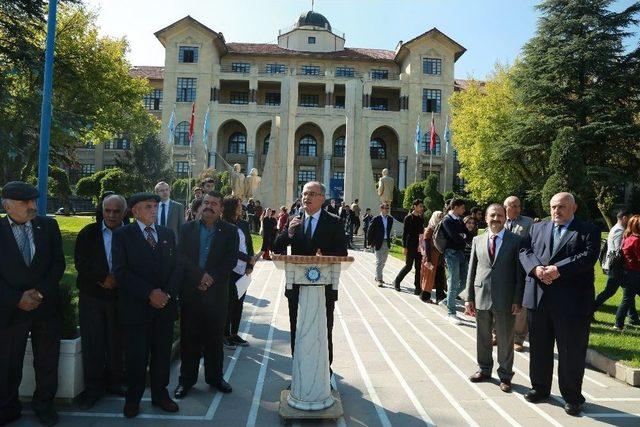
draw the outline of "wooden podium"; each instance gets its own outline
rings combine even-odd
[[[291,290],[294,283],[300,285],[296,330],[295,353],[293,360],[291,389],[281,391],[279,414],[284,419],[338,419],[343,413],[339,393],[335,390],[331,390],[330,378],[326,316],[325,286],[332,286],[333,290],[338,290],[339,279],[342,268],[354,261],[354,257],[329,256],[275,255],[272,258],[277,268],[285,271],[286,287]]]

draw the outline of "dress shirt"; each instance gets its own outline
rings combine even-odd
[[[562,228],[561,227],[560,234],[560,239],[565,234],[568,228],[573,221],[574,219],[573,215],[566,223],[561,225]],[[554,228],[557,227],[559,227],[560,225],[556,224],[554,224]],[[558,242],[554,242],[554,244],[556,243]],[[555,229],[554,232],[555,234]]]
[[[206,263],[209,253],[216,228],[215,224],[209,229],[201,219],[200,221],[200,239],[199,262],[199,267],[203,269],[205,268]]]
[[[311,222],[311,236],[313,236],[317,227],[320,215],[321,215],[321,210],[318,210],[317,212],[312,215],[313,219]],[[306,227],[308,226],[309,216],[306,212],[304,218],[304,231],[306,235]]]
[[[147,225],[138,220],[136,220],[136,221],[142,232],[144,238],[146,239],[147,237],[147,233],[145,229],[147,228]],[[158,242],[158,236],[157,232],[155,228],[155,224],[151,224],[150,226],[152,230],[151,233],[155,240],[157,244]]]
[[[239,251],[247,255],[247,247],[245,235],[243,231],[238,226],[237,230],[239,237]],[[246,267],[247,263],[239,258],[233,271],[240,275],[244,275],[246,271]]]
[[[170,199],[165,200],[167,201],[162,201],[158,204],[157,219],[156,223],[163,226],[167,226],[166,223],[165,224],[161,224],[161,219],[162,205],[166,206],[165,207],[165,222],[169,222],[168,221],[169,213]]]
[[[110,273],[113,272],[112,259],[112,250],[111,252],[112,244],[112,234],[113,236],[112,230],[107,227],[105,222],[103,220],[102,224],[102,228],[103,242],[107,261]]]
[[[33,260],[36,250],[33,234],[32,224],[31,221],[28,221],[22,225],[24,225],[24,231],[27,235],[29,241],[31,253],[31,260]],[[18,229],[19,223],[13,221],[11,217],[7,215],[8,220],[18,247],[20,247],[20,242],[23,237],[21,233]],[[14,223],[17,226],[13,226]]]
[[[381,215],[381,219],[383,224],[384,235],[384,239],[388,238],[387,237],[387,232],[388,220],[387,215]]]
[[[498,236],[496,238],[496,243],[495,247],[494,260],[497,259],[499,251],[503,241],[505,231],[505,227],[498,233],[494,235]],[[491,237],[495,234],[493,233],[491,231],[489,227],[487,230],[488,236],[487,244],[488,244],[487,248],[488,250],[491,244]]]

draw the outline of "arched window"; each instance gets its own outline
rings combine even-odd
[[[186,121],[184,121],[179,123],[176,127],[174,131],[174,145],[189,146],[189,139],[188,135],[189,129],[189,123]]]
[[[387,157],[386,149],[386,145],[384,141],[380,138],[375,138],[370,141],[370,155],[371,159],[386,159]]]
[[[317,157],[317,144],[316,139],[310,135],[306,135],[301,138],[299,145],[299,151],[298,155],[302,156]]]
[[[420,151],[428,155],[433,154],[433,155],[437,156],[441,156],[441,143],[439,135],[436,134],[436,140],[434,149],[432,154],[430,149],[430,131],[427,131],[423,136],[421,143]]]
[[[263,155],[267,155],[269,147],[270,138],[270,134],[267,134],[264,140],[263,145]]]
[[[343,137],[339,137],[335,140],[334,145],[333,156],[336,157],[344,157],[345,155],[345,138]]]
[[[236,132],[231,135],[229,139],[228,148],[228,153],[239,154],[246,154],[246,135],[240,132]]]

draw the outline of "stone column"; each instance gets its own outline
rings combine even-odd
[[[406,172],[407,160],[407,156],[400,156],[399,159],[398,181],[398,189],[400,190],[404,190],[406,186]]]
[[[247,151],[247,160],[246,175],[249,175],[251,170],[254,166],[254,162],[255,152],[253,151]]]
[[[332,154],[328,153],[325,153],[323,157],[323,182],[328,192],[330,193],[330,178],[331,162]],[[327,193],[327,197],[331,196]]]
[[[217,152],[214,150],[213,150],[209,152],[209,156],[208,163],[209,167],[212,168],[216,169],[216,158]]]

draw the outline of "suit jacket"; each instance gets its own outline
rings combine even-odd
[[[125,324],[136,324],[150,322],[158,315],[163,320],[172,321],[176,320],[179,291],[179,287],[182,271],[178,259],[174,233],[170,229],[157,225],[155,226],[158,237],[156,249],[151,248],[137,222],[123,226],[114,231],[112,243],[112,260],[114,273],[119,287],[119,293],[118,297],[121,321]],[[160,289],[171,296],[169,303],[162,309],[154,309],[149,302],[149,295],[155,289]]]
[[[384,225],[382,219],[382,215],[378,215],[374,217],[368,229],[367,236],[367,241],[374,246],[375,250],[379,250],[384,242],[388,241],[390,248],[391,244],[391,234],[394,218],[387,214],[387,225],[386,236],[385,234]]]
[[[512,221],[511,232],[520,236],[524,236],[530,233],[531,226],[534,224],[533,219],[526,216],[520,215]]]
[[[65,270],[65,261],[60,230],[58,224],[54,219],[43,216],[38,216],[31,220],[35,249],[30,266],[26,266],[12,231],[8,218],[4,216],[0,221],[0,328],[4,328],[14,324],[36,318],[40,319],[59,314],[59,282]],[[29,312],[23,311],[17,307],[24,291],[36,288],[45,298],[38,308]]]
[[[329,213],[325,210],[321,210],[317,226],[310,242],[305,238],[303,225],[296,227],[293,237],[289,237],[288,233],[289,223],[285,228],[276,238],[273,247],[274,252],[280,254],[287,254],[287,246],[291,245],[291,253],[295,255],[316,255],[318,249],[320,249],[323,255],[340,256],[345,256],[348,254],[343,226],[339,217]],[[337,301],[338,295],[337,291],[331,290],[327,296]],[[285,291],[286,295],[299,292],[296,286],[294,289]],[[290,217],[289,222],[294,218]]]
[[[239,239],[236,226],[219,219],[215,224],[215,234],[212,240],[211,245],[204,269],[199,267],[200,245],[200,227],[201,221],[192,221],[183,225],[181,229],[182,238],[179,245],[179,252],[180,260],[184,270],[181,285],[183,304],[189,304],[199,301],[214,307],[226,307],[227,303],[230,275],[238,260],[238,253]],[[203,292],[197,289],[205,272],[211,276],[214,282],[212,286]],[[247,242],[249,247],[251,239]]]
[[[104,241],[102,229],[102,222],[87,224],[78,234],[76,239],[74,255],[75,267],[78,273],[76,281],[76,285],[79,290],[95,297],[103,299],[114,299],[117,295],[117,289],[111,290],[106,289],[99,285],[105,280],[109,272],[109,268],[106,254],[104,246]]]
[[[180,238],[179,234],[181,226],[185,223],[185,210],[184,206],[180,203],[170,199],[169,202],[169,207],[167,215],[166,226],[173,231],[176,237],[176,241],[179,242]]]
[[[521,243],[521,237],[509,231],[505,230],[500,248],[494,261],[492,262],[488,251],[489,237],[488,232],[474,238],[472,244],[471,255],[467,279],[467,285],[468,300],[474,302],[478,310],[488,310],[492,309],[499,312],[510,312],[513,304],[521,305],[524,291],[524,277],[519,261],[519,251]]]
[[[558,243],[555,241],[551,252],[551,243],[554,223],[550,221],[541,222],[533,225],[529,236],[525,236],[520,254],[520,261],[526,274],[525,291],[523,302],[524,306],[531,309],[537,309],[544,295],[553,313],[563,316],[585,316],[591,313],[595,295],[594,282],[594,264],[598,258],[600,246],[600,234],[597,228],[593,225],[574,218]],[[550,285],[546,285],[538,280],[534,274],[536,266],[556,265],[561,276]]]

